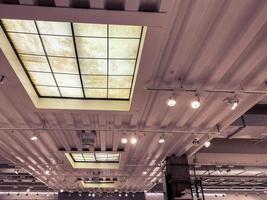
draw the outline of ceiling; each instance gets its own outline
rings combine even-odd
[[[0,86],[0,151],[1,155],[16,165],[26,170],[49,187],[58,190],[62,188],[66,190],[83,190],[77,181],[78,178],[93,177],[100,172],[101,177],[117,177],[120,183],[116,189],[123,191],[141,191],[150,189],[162,179],[161,165],[166,156],[173,154],[179,155],[186,154],[192,160],[207,140],[217,138],[215,144],[223,144],[231,138],[262,139],[266,124],[254,124],[251,115],[247,111],[259,102],[263,102],[266,97],[266,80],[267,70],[265,66],[267,61],[267,2],[259,0],[160,0],[120,1],[116,0],[64,1],[56,0],[46,1],[22,0],[12,1],[2,0],[0,6],[0,17],[30,18],[32,14],[46,20],[70,20],[70,16],[64,17],[58,15],[56,19],[52,19],[55,13],[66,12],[80,13],[80,20],[84,21],[88,15],[98,22],[106,23],[109,19],[112,23],[147,25],[147,33],[129,111],[117,111],[77,109],[36,108],[4,54],[3,48],[0,53],[0,74],[5,77]],[[80,170],[72,168],[62,151],[83,150],[84,146],[79,135],[80,130],[90,133],[93,129],[96,134],[93,150],[110,151],[123,151],[120,168],[116,170]],[[200,165],[243,165],[247,163],[227,163],[228,157],[218,159],[216,163],[210,161],[213,155],[199,151]],[[190,107],[190,103],[195,97],[195,92],[180,89],[196,90],[201,102],[200,108],[195,110]],[[138,139],[137,145],[122,144],[120,140],[125,134],[129,138],[135,135]],[[236,110],[231,110],[225,99],[234,96],[239,102]],[[172,95],[177,101],[176,107],[168,107],[165,102]],[[208,89],[229,90],[237,92],[209,92]],[[246,93],[239,90],[260,91],[263,93]],[[165,137],[165,143],[158,144],[159,137]],[[245,128],[240,116],[244,114],[246,125]],[[34,135],[39,137],[36,142],[29,139]],[[198,139],[198,146],[192,143],[193,139]],[[253,158],[246,166],[255,164]],[[238,154],[245,154],[240,148]],[[51,10],[51,15],[44,14]],[[107,15],[114,16],[107,20]],[[265,165],[261,162],[259,168]],[[51,174],[45,174],[46,169]],[[142,171],[148,171],[145,176]],[[172,90],[160,90],[166,88]]]

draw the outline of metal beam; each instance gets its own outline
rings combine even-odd
[[[106,10],[86,9],[72,8],[52,7],[32,6],[16,5],[0,4],[0,18],[22,19],[35,20],[57,21],[68,22],[98,23],[105,24],[111,24],[134,25],[139,25],[153,27],[162,27],[165,25],[167,18],[167,14],[165,13],[140,12],[122,11]]]

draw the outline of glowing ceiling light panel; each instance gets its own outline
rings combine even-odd
[[[109,152],[102,152],[88,153],[84,153],[78,152],[76,153],[70,153],[70,155],[72,158],[74,162],[78,162],[99,163],[118,163],[120,159],[120,155],[119,153]]]
[[[34,88],[39,97],[52,98],[96,99],[117,100],[129,100],[131,95],[137,66],[137,62],[143,30],[142,26],[79,23],[59,22],[9,19],[2,19],[1,24],[22,65]]]

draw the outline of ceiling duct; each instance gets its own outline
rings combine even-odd
[[[96,136],[96,132],[95,130],[87,131],[83,130],[79,130],[78,132],[77,130],[77,134],[79,138],[84,149],[88,149],[93,150],[95,149]]]

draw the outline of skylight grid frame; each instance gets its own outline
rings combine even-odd
[[[38,24],[34,20],[35,28],[37,29],[37,33],[22,32],[12,31],[7,31],[1,21],[1,25],[5,32],[13,48],[31,83],[39,97],[46,98],[52,98],[81,99],[85,99],[108,100],[124,100],[128,101],[132,93],[133,86],[133,82],[136,75],[136,67],[139,54],[140,48],[141,39],[143,34],[143,26],[140,25],[141,29],[139,37],[110,37],[109,32],[109,24],[104,24],[107,25],[107,37],[83,36],[76,36],[74,33],[73,23],[69,23],[71,27],[72,31],[72,35],[46,34],[39,32]],[[60,74],[73,75],[77,75],[77,74],[57,72],[54,72],[50,62],[49,58],[56,58],[54,57],[67,58],[74,58],[76,59],[81,87],[76,87],[60,85],[57,82],[55,75]],[[76,38],[106,38],[107,42],[107,54],[106,58],[98,58],[82,57],[78,55],[77,47],[76,42]],[[60,56],[56,55],[51,55],[47,53],[43,40],[42,36],[46,36],[71,37],[74,45],[75,57]],[[9,36],[8,33],[28,34],[33,35],[38,35],[40,41],[45,55],[20,53],[16,50],[15,46]],[[110,39],[124,39],[129,40],[133,39],[138,40],[138,45],[136,53],[135,58],[110,58],[109,53],[110,50],[109,45]],[[90,74],[82,73],[80,67],[80,60],[84,59],[102,59],[106,61],[107,67],[107,75],[99,74]],[[21,59],[20,55],[34,56],[38,56],[45,57],[50,69],[50,72],[40,71],[36,71],[28,70]],[[124,74],[109,74],[109,65],[112,60],[120,60],[118,61],[127,60],[134,60],[134,66],[132,75]],[[51,74],[56,85],[55,86],[51,85],[37,84],[34,83],[30,74],[28,73],[46,73]],[[98,76],[105,76],[107,84],[106,88],[98,87],[85,87],[83,83],[83,78],[94,77]],[[129,87],[116,87],[114,88],[109,86],[110,77],[121,77],[129,77],[131,82]],[[61,94],[61,89],[66,88],[70,89],[73,88],[78,88],[82,90],[83,96],[82,98],[78,97],[66,97]],[[94,89],[100,89],[98,90],[106,89],[106,98],[98,98],[86,97],[85,93],[85,89],[93,90]],[[59,96],[45,96],[41,95],[36,87],[47,87],[52,88],[56,87],[59,94]],[[128,94],[128,98],[109,98],[110,91],[115,90],[126,90]]]
[[[93,153],[95,159],[94,161],[90,161],[86,160],[84,154],[87,154],[83,152],[80,152],[82,153],[77,152],[74,154],[80,154],[83,159],[83,161],[79,160],[81,159],[74,158],[77,157],[73,155],[73,153],[69,153],[70,156],[74,163],[119,163],[121,155],[120,154],[120,153],[113,153],[103,152],[107,154],[107,157],[105,161],[97,159],[97,158],[96,154],[99,153],[104,153],[102,152],[97,152]],[[113,156],[112,155],[112,154],[116,154],[116,155],[118,154],[118,159],[116,161],[110,160],[109,159],[109,155]]]

